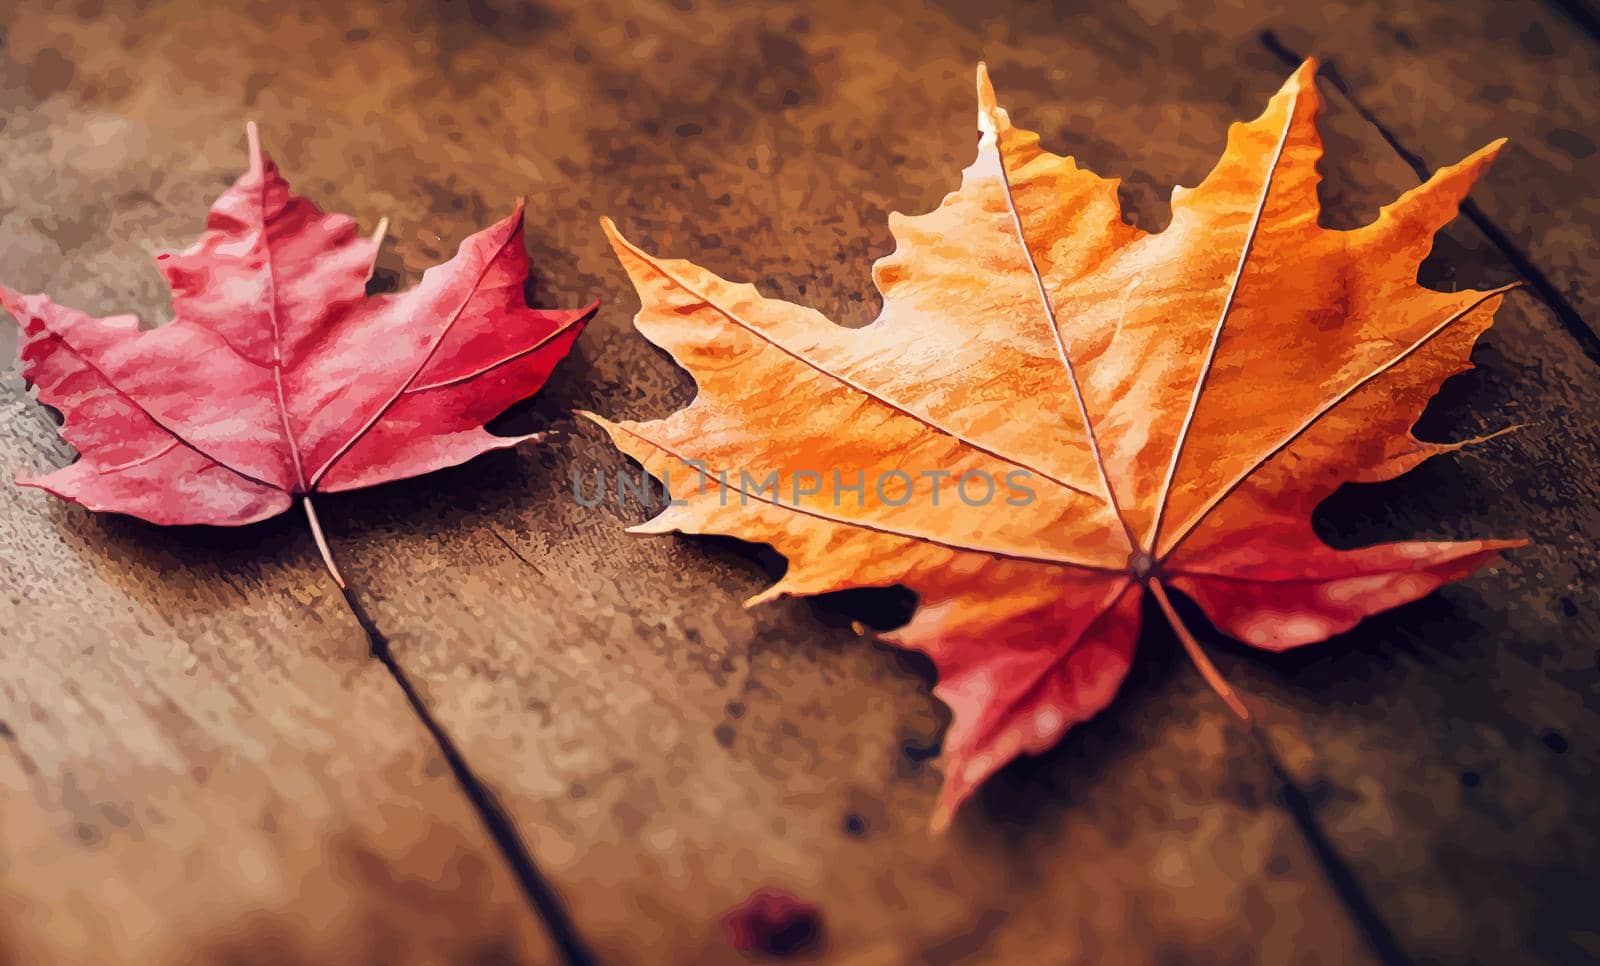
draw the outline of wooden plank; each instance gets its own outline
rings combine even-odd
[[[0,963],[382,963],[553,961],[541,926],[435,747],[382,667],[369,660],[366,641],[292,517],[242,532],[163,529],[85,512],[28,489],[0,486],[0,638]],[[5,110],[0,140],[0,278],[96,311],[164,311],[148,249],[185,244],[204,218],[204,199],[239,166],[237,150],[215,165],[130,120],[50,95],[33,101],[42,55],[0,67]],[[51,423],[8,364],[0,394],[0,476],[70,460]],[[14,359],[15,331],[8,323],[0,350]]]
[[[601,955],[617,961],[723,961],[717,914],[757,885],[785,885],[822,905],[834,958],[844,962],[1064,959],[1356,960],[1367,952],[1251,748],[1160,632],[1152,635],[1119,702],[1053,753],[1006,771],[946,838],[928,839],[924,827],[938,780],[927,759],[945,720],[921,665],[853,638],[847,619],[885,606],[882,594],[742,611],[738,602],[764,584],[760,555],[726,541],[629,538],[619,530],[648,512],[613,502],[587,511],[571,498],[569,472],[630,470],[599,438],[561,416],[576,405],[628,417],[662,415],[693,393],[689,381],[631,331],[632,296],[592,223],[609,210],[642,242],[858,324],[876,313],[866,264],[889,249],[885,212],[932,208],[972,154],[971,63],[985,54],[1015,115],[1097,170],[1123,175],[1135,218],[1159,226],[1167,184],[1197,182],[1220,149],[1225,121],[1255,112],[1284,71],[1254,38],[1262,17],[1200,29],[1128,14],[1073,18],[1020,6],[952,6],[863,15],[850,5],[675,6],[600,4],[386,14],[374,9],[246,14],[156,3],[136,19],[77,13],[20,16],[7,39],[28,103],[7,105],[9,123],[93,144],[150,144],[199,157],[215,179],[148,203],[149,188],[88,149],[58,160],[7,151],[18,194],[80,164],[117,186],[110,192],[62,191],[37,205],[49,235],[97,224],[96,197],[134,232],[141,218],[190,217],[236,163],[240,121],[256,116],[278,158],[319,201],[394,224],[385,276],[412,277],[522,192],[529,195],[539,303],[610,299],[576,354],[519,422],[568,430],[566,439],[430,478],[328,502],[323,511],[338,554],[435,711],[502,795]],[[1274,739],[1407,949],[1452,960],[1528,947],[1553,959],[1581,940],[1581,911],[1545,895],[1494,896],[1508,868],[1551,889],[1596,867],[1593,805],[1578,793],[1595,751],[1575,737],[1592,731],[1593,591],[1576,583],[1591,565],[1594,383],[1546,313],[1525,302],[1508,306],[1477,374],[1447,393],[1437,428],[1450,436],[1503,425],[1507,409],[1536,428],[1329,510],[1339,538],[1528,531],[1540,544],[1499,568],[1296,661],[1220,653],[1234,681],[1257,696]],[[1332,218],[1353,224],[1406,186],[1411,175],[1359,117],[1334,105],[1328,190]],[[309,573],[310,547],[289,528],[218,538],[229,554]],[[1464,285],[1500,280],[1505,270],[1482,240],[1458,231],[1443,258]],[[175,538],[146,529],[112,558],[157,569]],[[58,531],[42,498],[30,497],[24,527],[46,539]],[[91,533],[123,525],[79,517]]]
[[[315,555],[300,552],[288,527],[243,548],[196,534],[173,536],[127,522],[106,523],[75,509],[41,507],[37,497],[6,488],[0,515],[9,556],[0,602],[6,645],[0,693],[0,888],[5,912],[0,961],[22,963],[183,962],[439,962],[480,958],[551,961],[540,926],[432,745],[383,671],[365,657],[365,639],[317,577]],[[4,470],[34,466],[47,434],[8,392]],[[254,558],[263,544],[275,560]]]
[[[67,510],[51,519],[55,532],[13,525],[22,510],[6,498],[8,547],[29,559],[6,583],[0,614],[9,629],[0,703],[5,753],[0,758],[0,896],[6,910],[0,961],[26,963],[551,961],[539,925],[446,769],[382,672],[367,665],[352,628],[334,615],[337,635],[323,625],[337,603],[273,572],[216,576],[214,547],[180,545],[163,566],[138,551],[94,562],[121,543],[146,541],[147,532],[106,532]],[[7,470],[20,461],[8,445]]]

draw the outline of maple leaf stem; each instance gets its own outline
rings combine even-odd
[[[315,542],[330,575],[341,591],[345,590],[347,586],[335,562],[311,499],[308,494],[301,501]]]
[[[388,216],[384,216],[380,220],[371,237],[374,253],[374,259],[368,270],[367,280],[370,281],[376,269],[376,258],[386,236],[389,224]]]
[[[1150,580],[1148,586],[1188,654],[1206,682],[1240,720],[1248,723],[1252,721],[1252,715],[1239,696],[1225,680],[1177,613],[1159,580]]]

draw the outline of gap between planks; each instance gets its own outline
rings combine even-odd
[[[1590,39],[1600,44],[1600,13],[1587,0],[1546,0],[1546,3],[1560,14],[1589,35]]]
[[[340,590],[349,609],[368,638],[371,655],[385,667],[445,759],[455,779],[518,880],[526,898],[541,921],[562,962],[568,966],[593,966],[599,961],[577,931],[557,890],[539,869],[516,824],[490,787],[475,773],[452,738],[432,714],[406,672],[394,656],[387,636],[379,629],[351,588],[341,583]]]

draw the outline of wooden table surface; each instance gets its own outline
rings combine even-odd
[[[568,362],[505,426],[556,429],[553,439],[432,476],[322,502],[333,550],[393,649],[394,673],[374,658],[296,515],[238,530],[162,529],[0,486],[0,963],[552,962],[709,963],[736,961],[719,916],[758,887],[783,888],[820,907],[824,940],[802,956],[835,963],[1591,961],[1600,956],[1600,502],[1600,288],[1596,284],[1600,50],[1590,7],[1477,0],[1305,5],[1132,3],[1094,11],[1019,2],[640,2],[8,2],[0,25],[0,281],[92,311],[171,315],[150,253],[191,241],[213,196],[242,170],[247,119],[302,193],[369,226],[390,219],[376,284],[404,286],[526,194],[537,306],[606,302]],[[569,474],[633,470],[573,408],[632,418],[664,415],[692,396],[692,381],[631,328],[637,300],[596,225],[608,213],[633,240],[858,325],[877,314],[869,263],[890,249],[886,214],[935,207],[975,152],[972,67],[984,57],[1012,115],[1093,170],[1121,177],[1131,221],[1160,228],[1171,184],[1195,184],[1219,155],[1229,121],[1254,115],[1303,54],[1323,58],[1326,223],[1359,225],[1424,173],[1502,135],[1512,144],[1423,270],[1436,288],[1530,280],[1422,421],[1433,439],[1523,428],[1384,485],[1345,488],[1318,512],[1323,533],[1343,546],[1402,536],[1527,536],[1533,543],[1490,569],[1304,653],[1271,657],[1207,637],[1220,668],[1258,706],[1281,772],[1210,693],[1156,620],[1113,707],[1046,755],[1006,768],[941,837],[928,833],[945,723],[927,664],[858,637],[853,621],[892,622],[907,602],[890,590],[742,608],[783,566],[769,551],[723,539],[627,536],[647,507],[573,500]],[[72,459],[11,365],[0,388],[0,471],[7,477]]]

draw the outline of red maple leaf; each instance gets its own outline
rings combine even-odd
[[[70,467],[17,480],[98,511],[116,511],[160,524],[243,525],[281,514],[300,495],[320,547],[327,554],[309,494],[356,489],[425,473],[533,438],[492,436],[484,423],[540,388],[599,305],[576,310],[530,310],[522,294],[529,264],[523,245],[523,208],[465,240],[452,260],[426,271],[419,285],[403,293],[368,296],[364,290],[382,236],[362,237],[350,216],[326,213],[294,192],[264,153],[253,123],[249,127],[250,168],[212,205],[205,232],[189,250],[157,256],[171,288],[175,319],[145,332],[132,314],[100,318],[0,286],[0,301],[23,327],[22,374],[66,418],[60,434],[82,454]]]

